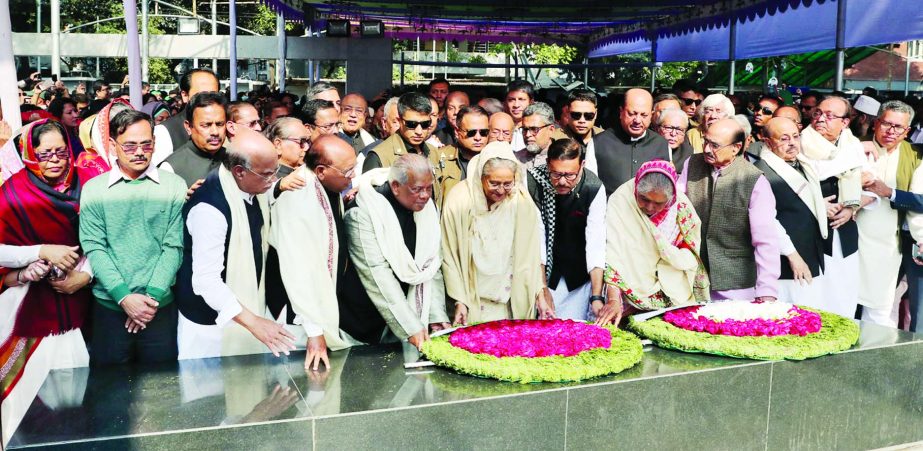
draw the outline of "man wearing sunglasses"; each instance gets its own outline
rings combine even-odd
[[[626,181],[632,178],[643,163],[657,159],[670,160],[669,145],[663,137],[649,130],[652,115],[653,97],[647,90],[637,88],[626,91],[619,113],[619,123],[616,127],[596,135],[593,139],[594,152],[597,160],[597,174],[604,184],[608,196]]]
[[[606,198],[602,183],[594,173],[586,170],[583,147],[577,140],[565,138],[554,141],[549,147],[547,164],[528,170],[527,186],[533,200],[540,211],[543,227],[543,252],[546,283],[545,296],[552,296],[556,318],[588,321],[591,308],[595,316],[605,303],[605,299],[602,295],[605,254],[606,230],[605,214]]]
[[[597,119],[597,95],[590,91],[581,90],[569,92],[566,102],[562,110],[561,122],[563,126],[563,131],[566,136],[572,138],[585,147],[585,159],[586,167],[595,172],[597,168],[595,152],[592,137],[599,133],[603,133],[603,129],[594,125]]]
[[[704,90],[699,87],[694,83],[688,80],[679,80],[673,85],[673,90],[679,99],[682,109],[688,116],[690,123],[690,128],[695,128],[698,124],[695,120],[696,111],[698,107],[704,99]]]
[[[435,200],[437,207],[441,209],[447,193],[458,183],[466,178],[468,164],[473,157],[480,153],[489,141],[489,119],[486,111],[476,105],[465,105],[458,110],[456,120],[457,128],[453,128],[455,145],[445,146],[430,154],[429,159],[439,175],[434,182],[437,192],[442,194]],[[447,103],[451,104],[451,99],[447,99]]]
[[[92,354],[94,365],[165,362],[177,360],[177,309],[171,289],[183,255],[183,209],[187,184],[180,177],[151,165],[151,157],[154,150],[153,124],[149,114],[133,110],[126,110],[117,114],[110,122],[110,144],[116,151],[117,161],[107,175],[94,178],[85,185],[81,197],[80,233],[81,245],[94,269],[97,282],[93,291],[98,305],[94,308]]]
[[[433,111],[433,107],[429,97],[424,94],[416,92],[411,92],[403,95],[398,99],[397,107],[398,117],[400,124],[398,131],[373,148],[368,154],[363,165],[363,172],[382,167],[390,167],[399,156],[408,153],[415,153],[427,157],[435,149],[424,143],[429,136],[429,130],[433,124],[431,115]]]
[[[759,100],[753,112],[754,118],[753,136],[756,141],[762,141],[763,137],[763,128],[773,116],[774,112],[783,104],[780,98],[770,95],[764,94]]]

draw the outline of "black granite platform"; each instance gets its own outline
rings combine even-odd
[[[438,368],[405,370],[401,347],[359,347],[333,354],[331,371],[322,374],[304,372],[302,352],[283,359],[264,355],[190,361],[155,368],[57,371],[49,377],[9,444],[9,449],[264,449],[268,450],[549,449],[700,449],[755,450],[867,449],[923,441],[923,337],[863,323],[861,341],[852,351],[803,362],[761,362],[649,349],[640,364],[618,375],[578,383],[522,385],[468,377]]]

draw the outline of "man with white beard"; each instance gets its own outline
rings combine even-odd
[[[537,102],[528,106],[523,113],[521,126],[518,131],[522,133],[522,137],[526,145],[525,149],[513,152],[526,170],[546,163],[548,149],[551,144],[557,128],[552,108],[548,104],[541,102]]]

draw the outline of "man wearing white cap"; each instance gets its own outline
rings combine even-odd
[[[854,104],[853,109],[855,116],[851,119],[850,128],[855,137],[864,137],[870,133],[872,125],[878,115],[881,106],[880,102],[871,97],[864,95],[860,95],[856,100]]]

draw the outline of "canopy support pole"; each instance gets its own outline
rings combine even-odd
[[[651,93],[657,90],[656,89],[657,66],[655,65],[657,57],[657,35],[655,31],[651,37],[651,64],[652,62],[651,71]]]
[[[583,76],[583,80],[584,88],[588,88],[589,87],[588,83],[589,77],[589,68],[585,66]],[[583,61],[584,65],[588,63],[588,58],[584,57]]]
[[[276,66],[276,71],[277,85],[280,92],[284,92],[286,84],[286,64],[287,54],[285,28],[285,23],[284,14],[280,11],[276,17],[276,32],[278,43],[278,49],[279,55]]]
[[[125,13],[127,48],[128,71],[129,79],[130,103],[136,109],[142,108],[142,88],[141,69],[139,36],[137,13],[137,5],[135,0],[123,0],[123,6]]]
[[[906,57],[905,79],[904,94],[905,99],[909,94],[909,87],[912,61],[908,53]]]
[[[149,29],[148,25],[149,19],[149,0],[141,0],[141,11],[142,15],[141,28],[141,48],[142,80],[149,81]]]
[[[229,79],[229,98],[233,101],[237,101],[237,81],[238,77],[237,70],[237,23],[236,0],[229,0],[229,19],[228,21],[230,25],[229,30],[229,70],[230,74]]]
[[[213,36],[217,36],[217,7],[216,0],[211,0],[210,4],[211,8],[211,31]],[[218,62],[217,58],[212,58],[212,71],[220,78],[218,75]]]
[[[843,90],[844,81],[843,78],[845,66],[845,25],[847,0],[838,0],[837,11],[836,34],[836,65],[835,82],[834,90],[839,91]]]
[[[401,51],[400,70],[400,87],[404,89],[405,83],[405,55],[404,51]]]
[[[14,132],[22,127],[17,85],[18,81],[12,44],[12,31],[9,0],[0,0],[0,106],[2,106],[2,117]]]
[[[733,95],[735,91],[736,63],[736,19],[732,17],[730,25],[729,42],[729,70],[730,74],[729,78],[728,93]]]
[[[60,77],[61,73],[60,68],[61,57],[60,52],[60,0],[51,0],[51,23],[52,45],[52,52],[50,65],[51,73],[56,76]]]

